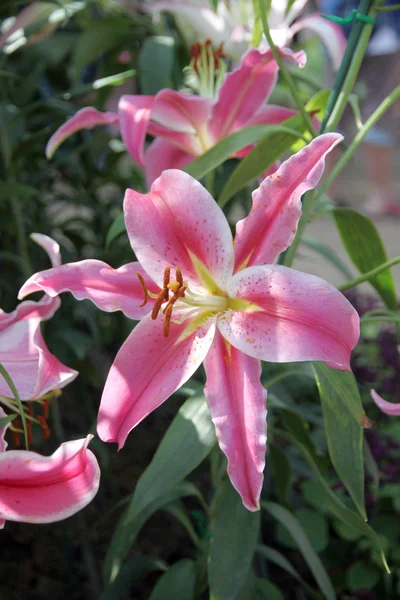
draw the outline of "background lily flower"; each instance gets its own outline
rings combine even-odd
[[[261,360],[276,362],[320,360],[337,369],[350,370],[350,354],[359,337],[359,319],[357,313],[338,290],[320,278],[273,264],[279,255],[293,241],[301,211],[301,195],[318,183],[324,168],[325,157],[342,138],[339,134],[324,134],[281,165],[276,173],[266,178],[253,194],[253,207],[248,217],[238,223],[234,242],[224,214],[204,187],[185,172],[174,170],[166,171],[153,184],[148,195],[127,190],[124,203],[125,222],[132,247],[141,265],[140,276],[127,285],[127,270],[122,274],[98,261],[83,261],[37,273],[30,278],[20,291],[20,297],[40,289],[53,296],[68,289],[79,299],[88,298],[105,310],[123,310],[128,316],[141,319],[120,350],[111,368],[102,397],[98,420],[98,433],[104,441],[117,441],[121,449],[129,432],[191,377],[204,360],[207,377],[205,393],[220,445],[228,459],[228,474],[248,509],[257,510],[263,478],[266,444],[266,391],[260,383]],[[141,287],[152,300],[150,312],[136,300]]]
[[[400,416],[400,403],[395,403],[389,402],[383,399],[376,391],[372,389],[370,393],[373,400],[380,410],[384,413],[390,416]]]
[[[181,168],[208,150],[224,137],[243,128],[259,124],[279,124],[293,115],[295,111],[281,106],[265,105],[277,81],[279,67],[269,50],[263,53],[253,48],[246,53],[237,69],[227,75],[218,91],[216,100],[166,89],[161,90],[155,96],[123,95],[120,100],[118,114],[107,112],[103,113],[92,107],[81,109],[55,132],[47,144],[46,154],[49,159],[61,143],[74,132],[98,125],[107,125],[119,122],[122,138],[128,151],[137,164],[144,167],[149,186],[164,170],[171,168]],[[287,59],[304,66],[305,56],[304,52],[293,53],[287,48],[280,52]],[[156,138],[145,153],[144,145],[147,133]],[[243,156],[250,151],[250,147],[239,152],[237,156]]]
[[[217,10],[213,11],[208,0],[192,0],[188,1],[162,0],[145,3],[145,8],[154,14],[165,10],[178,17],[177,22],[186,40],[188,36],[188,23],[190,34],[189,41],[193,43],[193,30],[197,36],[195,41],[203,41],[209,37],[217,45],[223,43],[225,53],[237,61],[247,49],[251,40],[254,23],[254,13],[252,1],[232,0],[228,3],[220,0],[217,5]],[[307,4],[307,0],[295,0],[288,9],[289,0],[272,0],[269,18],[269,25],[274,43],[280,47],[290,46],[295,34],[304,29],[308,29],[320,37],[330,56],[335,69],[339,68],[346,44],[346,38],[341,27],[321,17],[319,13],[311,13],[301,19],[297,19]],[[265,39],[262,43],[263,48],[267,47]]]
[[[22,400],[31,400],[38,399],[50,391],[62,388],[75,379],[78,373],[62,364],[47,348],[40,329],[41,322],[50,319],[60,306],[60,300],[46,295],[38,302],[28,301],[22,302],[12,313],[6,313],[0,309],[0,362],[6,368],[14,382]],[[47,236],[39,234],[32,234],[32,238],[46,250],[53,266],[58,267],[61,261],[59,247],[57,243]],[[5,380],[0,376],[0,396],[13,397],[11,390]]]
[[[5,520],[32,523],[50,523],[64,519],[83,509],[95,496],[99,488],[100,470],[96,457],[87,447],[93,435],[84,439],[63,443],[52,456],[47,457],[31,451],[17,450],[6,451],[7,444],[3,438],[8,425],[0,428],[0,528],[4,528]],[[6,416],[0,407],[0,418]]]

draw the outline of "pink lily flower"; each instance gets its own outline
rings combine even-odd
[[[240,0],[232,0],[228,3],[219,0],[216,12],[212,9],[208,0],[191,0],[187,1],[173,0],[159,0],[145,3],[145,9],[154,14],[166,11],[179,18],[177,23],[185,38],[192,40],[205,41],[208,37],[216,45],[223,43],[225,53],[237,61],[248,48],[251,40],[254,23],[254,11],[252,2],[244,2]],[[333,66],[337,70],[341,63],[346,45],[346,38],[341,27],[321,17],[319,13],[311,13],[302,18],[297,18],[307,5],[307,0],[295,0],[288,11],[288,0],[272,0],[269,16],[269,26],[274,43],[281,48],[290,46],[295,35],[302,30],[309,30],[320,38],[329,53]],[[265,49],[266,41],[262,41],[261,46]]]
[[[380,410],[387,415],[392,416],[400,416],[400,403],[394,403],[386,401],[374,390],[372,389],[370,393],[373,400]]]
[[[60,300],[46,295],[39,302],[28,301],[22,302],[12,313],[6,313],[0,309],[0,362],[8,371],[15,385],[22,400],[34,400],[40,398],[50,391],[62,388],[75,379],[78,373],[62,364],[47,348],[40,329],[41,322],[50,319],[60,306]],[[52,265],[56,267],[61,263],[59,247],[57,243],[47,236],[39,234],[32,234],[31,238],[44,248],[49,255]],[[14,397],[5,380],[0,376],[0,397]]]
[[[355,310],[338,290],[320,278],[273,264],[278,256],[293,241],[301,211],[301,195],[318,183],[324,168],[325,157],[342,138],[339,134],[325,134],[317,138],[281,165],[278,171],[265,179],[253,194],[253,207],[249,215],[237,224],[234,243],[226,217],[206,189],[189,175],[179,170],[165,171],[153,184],[148,195],[127,189],[124,204],[125,222],[132,247],[139,261],[116,270],[99,261],[85,260],[35,274],[21,287],[20,298],[40,289],[53,296],[68,290],[78,299],[88,298],[105,311],[122,310],[129,318],[141,319],[120,350],[110,370],[101,401],[98,420],[98,433],[102,440],[123,446],[129,432],[189,379],[203,361],[207,376],[205,393],[221,448],[228,458],[228,474],[248,510],[257,510],[262,485],[266,446],[266,391],[260,383],[261,361],[276,362],[321,360],[335,369],[350,370],[349,357],[359,338],[359,319]],[[139,300],[141,289],[149,299],[150,306]],[[175,280],[169,280],[175,271]]]
[[[110,112],[101,112],[92,107],[82,108],[53,134],[46,147],[46,156],[50,159],[62,142],[74,132],[100,125],[120,124],[122,138],[128,151],[136,163],[144,168],[148,186],[165,170],[172,168],[182,168],[230,134],[252,125],[263,124],[279,124],[295,114],[294,110],[274,105],[265,105],[277,81],[279,67],[269,50],[264,53],[254,49],[246,53],[237,69],[227,75],[219,89],[217,99],[183,93],[164,88],[154,96],[132,95],[123,95],[119,101],[118,114]],[[280,51],[285,58],[301,66],[305,64],[305,52],[292,53],[288,48]],[[156,138],[145,152],[145,140],[148,133]],[[250,146],[235,155],[242,157],[252,150]]]
[[[100,476],[100,469],[95,456],[87,447],[93,435],[89,435],[84,439],[63,443],[54,454],[48,457],[30,451],[18,450],[6,451],[7,445],[4,437],[8,424],[0,428],[0,528],[4,527],[6,520],[30,523],[50,523],[64,519],[83,509],[94,497],[98,491]],[[0,418],[6,417],[4,411],[0,408]]]

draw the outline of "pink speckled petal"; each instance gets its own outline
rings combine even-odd
[[[157,294],[159,289],[149,277],[138,262],[133,262],[116,269],[99,260],[89,259],[78,262],[71,263],[36,273],[24,284],[19,293],[19,299],[36,291],[43,291],[50,296],[54,297],[63,292],[71,292],[77,300],[89,299],[101,310],[108,312],[120,310],[128,317],[134,319],[140,319],[151,310],[154,300],[150,298],[144,307],[140,307],[144,298],[142,288],[135,272],[139,272],[143,277],[149,290]]]
[[[342,370],[350,370],[350,355],[359,338],[359,318],[357,313],[348,301],[335,287],[316,276],[305,274],[283,266],[254,266],[238,272],[232,279],[228,289],[230,297],[245,300],[253,304],[244,310],[231,310],[218,319],[218,327],[223,336],[236,348],[249,355],[270,362],[322,361],[334,368]]]
[[[233,249],[231,231],[223,213],[207,190],[197,181],[185,172],[176,170],[167,170],[152,185],[149,194],[141,194],[133,190],[127,189],[124,202],[125,222],[132,247],[143,268],[155,282],[162,286],[164,269],[168,265],[175,268],[179,266],[182,270],[183,278],[195,286],[200,284],[200,278],[192,260],[198,260],[203,264],[218,283],[223,286],[232,274],[233,260]]]
[[[78,376],[78,372],[65,366],[47,349],[40,330],[41,318],[30,318],[17,321],[0,331],[0,362],[8,371],[15,385],[22,400],[30,400],[39,398],[51,390],[63,388]],[[0,394],[9,397],[13,397],[13,393],[4,379],[0,376]]]
[[[373,400],[380,410],[387,415],[392,416],[400,416],[400,403],[392,403],[384,400],[376,391],[372,389],[370,393]]]
[[[258,189],[253,192],[253,207],[248,216],[237,223],[235,241],[235,270],[254,265],[270,264],[274,262],[280,253],[290,245],[296,233],[298,221],[301,215],[301,197],[305,191],[313,188],[318,184],[324,169],[326,156],[343,138],[340,134],[328,133],[318,137],[282,164],[278,170],[263,181]]]
[[[218,332],[204,363],[207,377],[205,394],[215,428],[220,447],[228,459],[228,473],[233,485],[242,498],[244,506],[251,511],[259,510],[259,501],[263,480],[263,472],[265,464],[267,417],[266,403],[267,391],[260,383],[261,367],[260,361],[244,354],[226,342]]]
[[[298,20],[290,27],[290,31],[293,36],[303,29],[308,29],[320,37],[322,42],[326,47],[331,58],[334,70],[338,70],[341,64],[347,43],[346,37],[341,26],[325,19],[317,13],[312,13],[303,18]]]
[[[46,149],[46,157],[50,159],[61,144],[63,142],[74,133],[83,129],[90,129],[98,125],[109,125],[118,123],[119,119],[117,114],[110,112],[103,113],[92,107],[85,107],[77,112],[74,116],[69,119],[52,135],[47,144]]]
[[[205,123],[210,115],[212,104],[211,99],[172,90],[168,89],[163,89],[156,96],[156,100],[152,114],[152,120],[159,124],[175,132],[191,134],[195,134],[204,127]]]
[[[121,348],[112,366],[105,385],[98,417],[98,434],[103,441],[110,442],[116,441],[121,449],[130,431],[190,378],[204,359],[212,343],[215,332],[215,319],[211,318],[196,328],[194,318],[185,321],[182,325],[171,323],[170,333],[167,338],[163,336],[162,314],[154,322],[149,314],[135,328]],[[176,319],[179,314],[173,314]]]
[[[34,523],[49,523],[64,519],[84,508],[95,496],[99,487],[100,470],[95,456],[87,447],[92,435],[86,438],[62,444],[54,454],[48,457],[30,451],[16,450],[10,450],[0,455],[0,518],[7,520]]]
[[[170,169],[183,169],[187,164],[193,160],[192,156],[183,151],[175,145],[164,139],[159,138],[153,141],[146,152],[145,159],[145,169],[147,186],[150,187],[155,180],[161,175],[163,171]]]
[[[119,101],[118,108],[120,122],[120,126],[122,139],[129,153],[137,164],[144,167],[144,148],[145,140],[150,119],[155,100],[155,96],[122,95]]]

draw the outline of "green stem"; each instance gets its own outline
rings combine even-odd
[[[293,98],[312,136],[316,137],[318,134],[313,124],[310,116],[304,106],[296,86],[294,83],[289,71],[282,57],[273,41],[268,24],[267,17],[267,9],[265,0],[259,0],[259,4],[262,24],[264,32],[273,55],[279,66],[280,71],[290,90]],[[270,3],[271,0],[266,0]]]
[[[390,260],[369,271],[350,281],[345,283],[338,287],[339,291],[343,292],[364,282],[368,281],[372,279],[393,266],[400,263],[400,256]]]
[[[26,449],[29,449],[26,418],[25,412],[17,389],[13,381],[6,368],[0,363],[0,373],[8,385],[18,405],[19,410],[23,428],[25,441]]]
[[[381,316],[361,318],[360,322],[361,324],[362,325],[366,323],[384,322],[399,323],[400,319],[400,315],[396,317],[387,315],[388,316]]]
[[[375,10],[379,12],[389,12],[393,11],[400,10],[400,4],[395,4],[397,5],[383,6],[379,6],[375,7]]]
[[[283,265],[287,266],[291,266],[293,262],[295,255],[302,238],[305,229],[308,223],[315,206],[315,190],[310,190],[304,194],[302,206],[302,214],[298,224],[298,227],[296,235],[291,245],[285,253],[283,260]]]
[[[28,250],[28,247],[24,229],[23,219],[23,215],[20,202],[16,196],[12,196],[10,199],[11,207],[15,222],[16,227],[16,231],[19,254],[22,260],[24,274],[28,277],[31,275],[32,271]]]
[[[366,47],[360,47],[360,36],[367,37],[366,43],[367,43],[372,31],[373,25],[365,23],[355,19],[348,40],[345,52],[328,100],[324,118],[321,125],[320,133],[324,133],[325,129],[332,128],[332,118],[336,122],[337,114],[341,109],[342,104],[347,102],[347,98],[353,87],[359,68],[356,71],[354,61],[361,64],[365,51]],[[369,15],[373,0],[361,0],[357,12],[362,14]],[[351,84],[350,91],[344,91],[344,87],[347,81],[349,88],[349,74],[353,64],[352,76],[350,76]],[[340,109],[337,105],[340,104]],[[364,33],[367,31],[368,35]]]
[[[400,97],[400,86],[397,86],[385,99],[377,108],[362,127],[330,173],[326,180],[319,190],[316,199],[316,203],[322,197],[339,174],[346,165],[363,140],[368,131],[370,130],[383,115]]]

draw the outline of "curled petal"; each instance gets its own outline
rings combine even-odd
[[[128,188],[125,197],[124,204],[125,222],[132,247],[143,268],[161,288],[165,266],[181,267],[184,279],[195,286],[203,282],[197,266],[202,264],[212,277],[222,285],[228,280],[232,273],[233,257],[232,237],[229,226],[223,213],[207,190],[197,181],[185,172],[176,170],[165,171],[152,185],[149,193],[144,195]]]
[[[220,446],[228,460],[228,473],[233,485],[241,496],[245,507],[252,511],[259,509],[259,501],[263,480],[263,472],[265,464],[267,417],[266,403],[267,391],[260,383],[261,367],[260,361],[242,353],[225,341],[218,332],[204,363],[207,377],[205,394]]]
[[[54,297],[63,292],[71,292],[77,300],[89,299],[101,310],[108,312],[120,310],[128,317],[134,319],[139,319],[150,311],[153,301],[150,297],[148,303],[143,307],[139,306],[143,303],[143,291],[139,279],[135,273],[139,272],[142,276],[148,289],[156,294],[160,290],[147,275],[137,261],[115,269],[100,260],[88,259],[79,262],[71,263],[36,273],[23,285],[19,293],[20,298],[37,291],[43,291],[50,296]]]
[[[30,236],[32,240],[42,247],[48,255],[51,263],[53,267],[60,266],[61,264],[61,257],[59,244],[49,236],[37,233],[32,233]]]
[[[120,449],[123,445],[130,431],[190,378],[204,359],[212,343],[215,331],[215,320],[210,318],[197,324],[196,318],[186,320],[182,325],[171,323],[170,333],[168,337],[163,337],[163,326],[160,315],[154,322],[149,314],[137,325],[120,350],[112,366],[106,382],[99,411],[97,432],[102,440],[108,442],[117,441]]]
[[[37,318],[41,320],[49,320],[59,308],[61,303],[58,298],[52,298],[48,296],[43,296],[40,301],[36,302],[32,301],[25,301],[19,304],[13,312],[9,313],[5,313],[0,308],[0,332],[4,330],[7,327],[17,322],[33,318]]]
[[[144,167],[144,144],[154,102],[154,96],[123,95],[120,99],[118,107],[120,120],[121,136],[128,151],[137,164]]]
[[[0,455],[0,518],[7,520],[34,523],[49,523],[64,519],[84,508],[95,496],[99,487],[100,471],[99,466],[93,453],[87,449],[88,444],[93,436],[89,436],[85,439],[63,443],[53,455],[46,457],[30,451],[16,450],[8,451]]]
[[[400,416],[400,403],[392,403],[384,400],[376,391],[372,389],[370,393],[373,400],[380,410],[387,415],[392,416]]]
[[[287,248],[293,240],[296,233],[298,221],[301,215],[301,197],[305,191],[313,188],[318,184],[324,169],[326,156],[343,138],[340,134],[328,133],[318,137],[282,164],[278,170],[263,181],[258,189],[253,192],[253,207],[248,216],[237,223],[235,242],[235,270],[249,266],[273,263],[281,252]]]
[[[46,149],[46,156],[49,160],[61,144],[63,142],[74,133],[83,129],[90,129],[98,125],[109,125],[118,123],[119,119],[117,114],[110,112],[103,113],[92,107],[85,107],[77,112],[74,116],[69,119],[52,135],[47,144]]]
[[[326,47],[331,58],[334,70],[338,70],[342,61],[347,42],[346,37],[341,26],[325,19],[318,14],[310,14],[303,18],[296,21],[290,28],[291,34],[294,35],[303,29],[309,29],[314,33],[319,36]]]
[[[163,171],[170,169],[183,169],[187,164],[193,160],[192,156],[183,151],[175,145],[164,139],[158,138],[153,141],[146,152],[145,159],[145,165],[146,181],[149,188],[155,180],[161,175]]]
[[[40,330],[40,318],[31,318],[15,322],[0,332],[0,362],[8,371],[15,385],[22,400],[30,400],[39,398],[50,391],[56,389],[61,389],[74,380],[78,374],[76,371],[65,366],[47,349]],[[13,397],[13,393],[4,379],[0,377],[0,395]]]
[[[204,127],[204,125],[210,114],[212,103],[211,99],[175,91],[174,90],[164,89],[157,94],[152,115],[152,120],[162,126],[167,127],[175,132],[191,134],[195,134]]]
[[[333,286],[316,276],[305,274],[283,266],[255,266],[240,271],[232,278],[228,291],[231,298],[236,298],[249,304],[238,303],[238,310],[228,312],[218,319],[218,327],[223,336],[236,348],[249,355],[270,362],[324,361],[328,366],[341,370],[350,370],[350,355],[359,338],[359,318],[356,311],[342,294]]]

